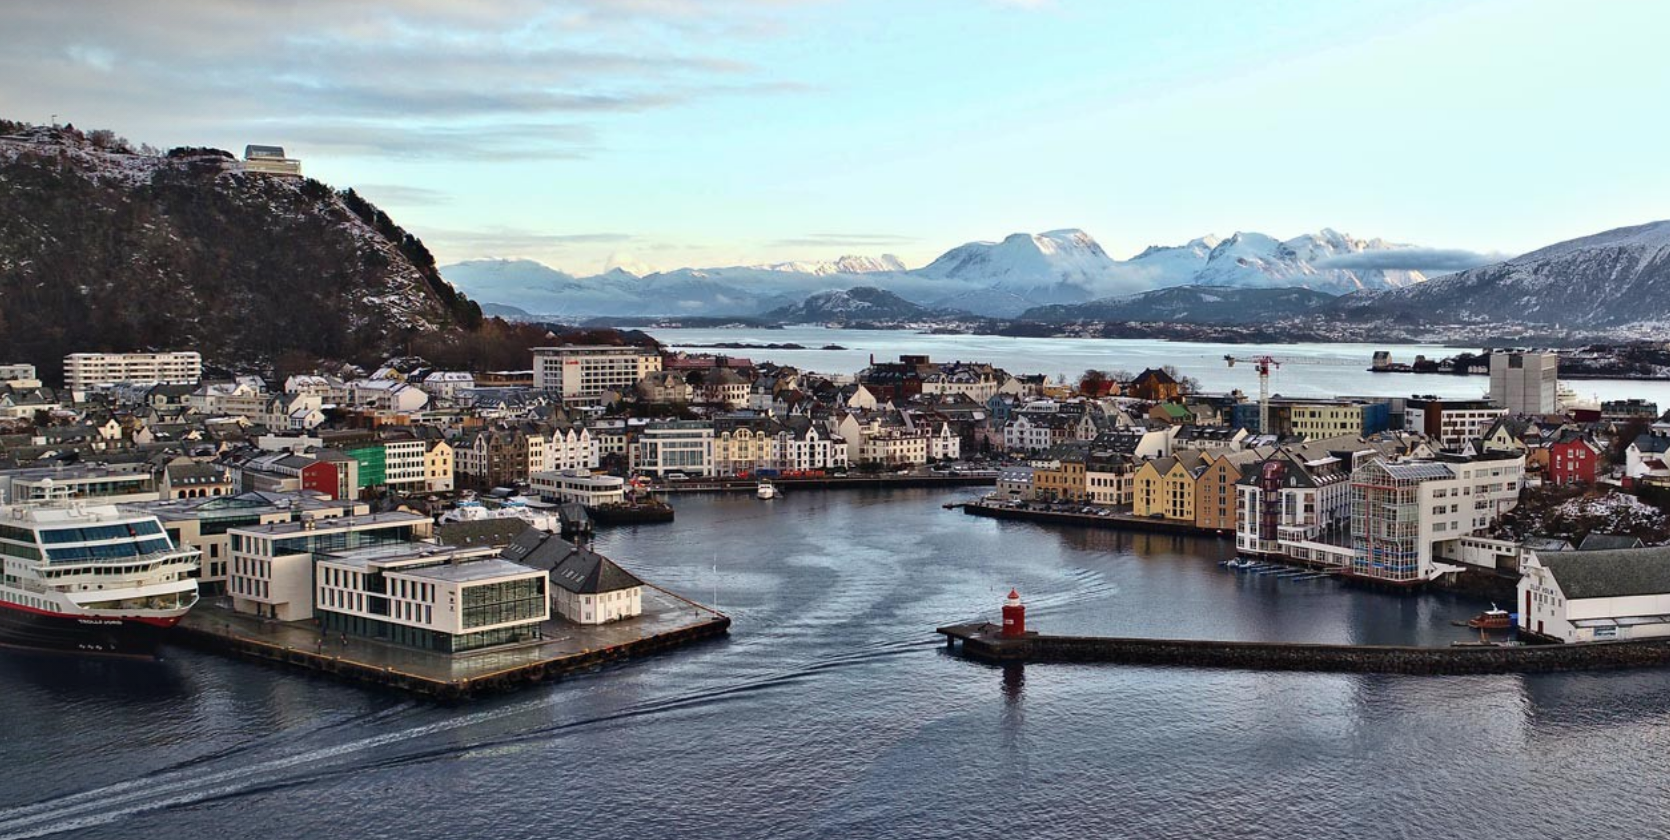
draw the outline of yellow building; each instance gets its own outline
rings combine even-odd
[[[1295,404],[1289,410],[1291,434],[1302,435],[1311,440],[1317,440],[1345,436],[1361,436],[1364,432],[1363,405],[1337,403]]]
[[[1088,496],[1085,463],[1082,456],[1068,455],[1055,460],[1048,466],[1037,468],[1033,474],[1035,491],[1037,498],[1074,502],[1085,502]]]
[[[455,485],[454,471],[455,465],[454,448],[444,440],[437,439],[430,442],[424,459],[425,473],[425,484],[427,492],[444,492],[453,490]]]
[[[1144,463],[1137,471],[1133,479],[1133,513],[1138,516],[1157,516],[1170,520],[1193,522],[1195,518],[1196,483],[1208,464],[1199,453],[1191,450],[1181,452],[1174,456],[1152,460]]]

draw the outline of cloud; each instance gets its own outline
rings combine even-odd
[[[13,118],[43,120],[52,112],[160,145],[213,142],[216,136],[248,134],[251,126],[297,126],[297,135],[270,138],[301,151],[370,153],[403,156],[556,159],[589,156],[575,135],[590,143],[612,116],[671,108],[712,97],[769,96],[800,88],[755,65],[718,52],[743,29],[772,21],[788,3],[777,0],[482,0],[286,0],[280,3],[246,3],[221,0],[79,0],[73,3],[30,3],[9,5],[0,39],[0,98]],[[504,123],[548,126],[548,131],[507,135]]]
[[[394,184],[365,183],[353,185],[354,190],[377,205],[396,207],[427,206],[450,203],[452,197],[445,192],[425,188]]]
[[[769,244],[774,247],[886,247],[913,244],[920,241],[919,238],[892,234],[847,234],[815,233],[798,237],[775,240]]]
[[[480,229],[447,229],[426,228],[416,231],[425,241],[441,250],[453,253],[463,253],[463,258],[472,258],[481,256],[544,255],[561,252],[577,245],[615,244],[631,242],[634,238],[633,234],[610,232],[573,233],[544,233],[506,227],[495,227]]]
[[[1334,256],[1315,261],[1315,268],[1355,270],[1410,270],[1426,272],[1446,272],[1466,270],[1506,259],[1508,255],[1482,253],[1459,249],[1409,247],[1380,250],[1371,250]]]

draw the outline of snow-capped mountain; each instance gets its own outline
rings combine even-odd
[[[471,261],[444,268],[445,275],[473,297],[555,317],[677,315],[726,316],[759,315],[821,292],[867,286],[884,289],[922,306],[1010,318],[1039,305],[1080,303],[1176,286],[1197,285],[1243,288],[1303,287],[1335,294],[1366,288],[1390,288],[1425,279],[1413,271],[1324,267],[1317,262],[1367,251],[1401,248],[1376,239],[1360,241],[1328,229],[1285,241],[1257,233],[1238,233],[1222,241],[1208,235],[1177,246],[1153,246],[1128,260],[1114,260],[1090,234],[1074,228],[1036,234],[1016,233],[996,242],[983,241],[957,246],[922,268],[907,270],[897,257],[845,257],[829,262],[795,262],[716,268],[685,268],[638,277],[620,270],[584,279],[522,260]]]
[[[1324,268],[1327,260],[1349,254],[1411,247],[1388,243],[1380,239],[1355,239],[1328,228],[1281,242],[1264,234],[1239,232],[1217,243],[1191,282],[1200,285],[1251,288],[1300,287],[1337,294],[1409,286],[1427,279],[1419,272],[1410,270]]]
[[[1436,323],[1483,322],[1528,322],[1570,327],[1595,327],[1670,321],[1670,220],[1612,230],[1552,245],[1508,260],[1442,277],[1414,286],[1341,298],[1331,309],[1357,319],[1393,317]]]
[[[875,256],[846,255],[831,261],[796,261],[750,266],[755,269],[825,276],[840,274],[867,274],[871,273],[906,272],[906,266],[897,256],[890,254]]]

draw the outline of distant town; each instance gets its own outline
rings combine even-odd
[[[1670,606],[1646,621],[1639,598],[1670,600],[1670,535],[1670,414],[1642,399],[1580,405],[1560,385],[1560,357],[1551,351],[1493,351],[1466,361],[1490,378],[1488,399],[1347,396],[1313,399],[1207,392],[1174,369],[1086,370],[1077,382],[910,354],[850,372],[820,373],[729,355],[668,351],[650,343],[534,347],[524,370],[438,370],[420,357],[396,358],[371,371],[348,366],[286,376],[207,379],[197,352],[77,353],[64,358],[61,388],[46,387],[29,364],[0,365],[0,540],[7,601],[47,615],[139,614],[247,654],[264,634],[291,633],[286,648],[324,658],[363,639],[443,656],[504,647],[539,649],[559,628],[621,625],[693,607],[700,624],[721,619],[587,548],[596,527],[673,521],[677,493],[740,490],[768,499],[784,488],[936,483],[988,485],[963,512],[1071,527],[1185,531],[1233,538],[1240,564],[1287,564],[1387,587],[1454,586],[1513,600],[1522,639],[1572,643],[1670,634]],[[74,633],[72,647],[123,650],[131,641],[110,631]],[[1228,359],[1263,379],[1279,358]],[[690,627],[665,622],[633,643]],[[542,668],[574,652],[546,650]]]

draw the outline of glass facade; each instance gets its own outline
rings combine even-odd
[[[467,587],[462,590],[462,623],[465,628],[483,627],[510,622],[539,619],[544,613],[546,597],[545,577],[536,577]]]

